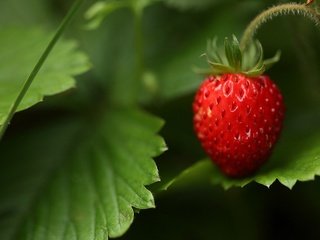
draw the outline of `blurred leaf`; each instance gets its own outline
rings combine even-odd
[[[107,96],[111,101],[124,104],[131,104],[136,102],[137,96],[137,88],[139,83],[134,76],[136,72],[135,67],[135,53],[136,53],[134,41],[134,20],[132,12],[129,8],[124,8],[108,16],[107,20],[103,22],[99,29],[92,31],[82,31],[80,38],[84,39],[81,43],[82,46],[89,55],[94,67],[92,70],[93,75],[107,91],[108,89]]]
[[[22,25],[20,24],[27,25],[43,23],[47,23],[51,21],[51,15],[50,8],[48,8],[48,1],[38,0],[30,0],[26,1],[18,0],[1,0],[0,3],[1,14],[0,15],[0,25],[3,26]]]
[[[95,3],[89,8],[85,14],[85,18],[89,21],[86,25],[87,30],[92,30],[96,29],[100,26],[102,22],[108,15],[117,10],[124,7],[130,7],[130,2],[128,1],[120,1],[114,0],[116,1],[99,1]]]
[[[72,120],[62,121],[47,128],[34,129],[27,134],[23,134],[4,143],[1,147],[2,159],[7,159],[1,162],[0,227],[0,239],[5,240],[13,236],[20,236],[16,239],[40,240],[45,239],[59,240],[64,239],[105,239],[122,235],[129,227],[133,221],[134,213],[133,208],[139,209],[154,208],[154,200],[152,194],[143,186],[159,181],[158,171],[152,158],[158,155],[165,150],[165,145],[162,139],[155,134],[163,124],[161,120],[135,109],[109,109],[106,115],[99,116],[99,120],[91,118],[86,122]],[[13,146],[21,146],[19,150],[12,152]]]
[[[204,8],[222,1],[223,0],[196,0],[198,1],[190,0],[164,0],[165,3],[169,6],[177,8],[182,10],[191,9],[198,8],[196,9],[203,8]]]
[[[50,38],[50,34],[38,29],[14,28],[5,28],[0,30],[1,39],[0,40],[0,87],[0,94],[1,98],[0,109],[0,126],[7,116],[12,105],[21,89],[24,82],[27,78],[44,49]],[[57,45],[51,55],[50,55],[29,89],[26,95],[19,106],[18,111],[26,109],[43,100],[43,96],[53,95],[74,87],[75,83],[74,76],[82,73],[88,70],[90,65],[88,59],[85,54],[76,50],[77,44],[73,41],[62,40]]]

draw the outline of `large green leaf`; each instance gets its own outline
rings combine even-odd
[[[11,239],[14,235],[18,239],[39,240],[46,239],[54,240],[71,239],[93,239],[97,240],[120,236],[128,229],[134,218],[134,209],[154,208],[154,199],[152,193],[144,187],[159,180],[157,168],[152,158],[158,155],[165,150],[165,145],[161,137],[155,134],[164,123],[160,120],[136,109],[109,109],[103,117],[92,114],[85,123],[78,120],[64,120],[46,128],[34,129],[5,142],[1,147],[2,160],[0,169],[0,217],[0,239],[4,240]],[[14,146],[19,146],[19,151],[12,151]]]
[[[5,118],[6,118],[11,107],[21,89],[24,82],[27,78],[51,37],[51,33],[46,32],[38,29],[18,28],[6,28],[0,29],[0,33],[1,37],[0,42],[0,94],[1,98],[0,105],[0,125],[4,123]],[[62,40],[57,45],[45,64],[37,76],[23,100],[19,106],[18,110],[23,110],[41,101],[44,96],[53,95],[74,87],[75,83],[74,76],[87,71],[90,65],[85,54],[76,50],[77,44],[73,41]]]

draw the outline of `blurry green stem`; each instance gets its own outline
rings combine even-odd
[[[266,10],[261,13],[254,19],[250,23],[246,29],[244,33],[240,42],[240,46],[242,50],[243,49],[249,44],[257,30],[265,23],[271,20],[275,17],[283,15],[301,15],[310,19],[317,25],[320,25],[320,20],[319,16],[316,11],[305,4],[291,3],[287,3],[285,4],[281,4],[270,8]]]
[[[144,70],[144,66],[143,51],[144,53],[143,46],[143,40],[142,21],[143,9],[137,8],[134,11],[134,25],[135,43],[135,47],[136,53],[135,51],[136,59],[136,77],[139,81],[141,78]]]
[[[71,8],[63,20],[55,34],[51,40],[43,53],[36,64],[29,76],[24,83],[23,86],[11,108],[7,117],[4,123],[1,128],[0,133],[0,140],[2,139],[6,130],[19,106],[19,105],[26,94],[33,81],[37,75],[39,71],[43,65],[48,56],[59,39],[67,26],[70,22],[73,17],[80,7],[84,0],[77,0]]]

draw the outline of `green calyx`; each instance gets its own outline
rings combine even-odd
[[[264,60],[263,57],[263,49],[261,43],[257,40],[253,40],[245,49],[241,49],[239,42],[235,36],[233,35],[231,39],[225,37],[224,46],[224,52],[220,51],[220,50],[217,46],[217,37],[212,40],[208,41],[207,52],[202,56],[206,56],[208,62],[210,66],[210,69],[203,71],[199,72],[212,75],[220,75],[226,73],[241,73],[248,76],[253,77],[261,75],[267,70],[275,63],[279,61],[281,53],[278,50],[274,57]]]

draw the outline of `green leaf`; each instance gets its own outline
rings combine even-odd
[[[23,84],[49,41],[51,33],[46,32],[38,29],[18,28],[2,28],[0,32],[1,37],[0,42],[0,87],[0,94],[1,98],[0,109],[0,125],[3,124],[9,112],[11,106],[21,90]],[[62,92],[75,86],[75,81],[73,77],[88,70],[90,66],[88,59],[84,53],[76,50],[77,46],[76,42],[68,40],[62,40],[57,45],[52,53],[49,57],[32,84],[18,108],[18,111],[26,109],[43,100],[43,97],[56,94]]]
[[[224,41],[225,47],[225,51],[226,57],[231,67],[234,68],[235,71],[239,71],[241,69],[242,61],[242,54],[240,48],[239,43],[236,37],[233,34],[232,40],[225,38],[225,43]]]
[[[211,74],[221,74],[227,72],[229,72],[230,73],[235,71],[235,69],[230,67],[230,66],[225,65],[217,63],[211,62],[209,62],[210,66],[211,66],[212,70]]]
[[[270,68],[276,63],[280,60],[281,55],[281,51],[279,50],[278,50],[275,55],[271,58],[264,60],[263,63],[265,66],[266,70],[268,70]]]
[[[247,72],[252,72],[250,71],[257,72],[257,70],[258,70],[263,68],[264,58],[263,48],[261,43],[260,42],[260,41],[255,39],[250,43],[244,51],[243,65],[245,70],[247,70]],[[262,72],[266,69],[263,69]]]
[[[85,14],[85,17],[88,21],[87,25],[86,23],[86,28],[89,30],[97,29],[108,15],[117,10],[124,7],[130,7],[130,2],[128,1],[119,1],[115,0],[113,1],[99,1],[95,3],[89,8]]]
[[[207,58],[211,59],[215,62],[222,62],[222,59],[219,52],[217,51],[218,47],[217,43],[218,39],[217,37],[214,37],[212,40],[210,39],[207,40],[207,52],[202,55],[202,56],[206,56]]]
[[[204,161],[199,161],[183,171],[176,177],[168,180],[166,181],[161,181],[160,183],[156,184],[155,185],[155,192],[159,192],[167,190],[173,186],[175,187],[179,185],[179,186],[183,186],[190,187],[191,185],[195,186],[196,185],[202,184],[206,181],[209,182],[211,177],[214,172],[214,168],[212,165],[211,161],[207,160],[202,160]]]
[[[2,158],[8,160],[1,162],[0,185],[0,239],[5,240],[17,235],[19,239],[37,240],[44,239],[58,240],[67,239],[86,239],[104,240],[110,237],[117,237],[123,234],[130,226],[134,217],[134,209],[154,208],[154,199],[152,193],[144,187],[159,180],[158,171],[152,158],[160,154],[166,149],[163,139],[155,134],[164,122],[139,110],[126,108],[109,109],[106,114],[98,117],[94,115],[86,121],[71,119],[64,119],[49,126],[35,129],[4,142],[0,149]],[[14,146],[20,146],[18,151],[11,152]]]
[[[260,67],[260,68],[255,69],[244,72],[242,72],[248,76],[253,77],[261,76],[261,72],[264,72],[265,70],[265,66],[263,65],[261,66]]]

